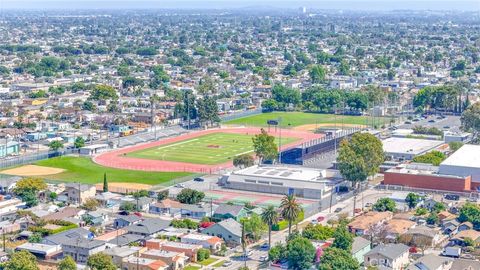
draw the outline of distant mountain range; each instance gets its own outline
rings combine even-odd
[[[118,1],[112,0],[26,0],[0,0],[0,8],[7,9],[147,9],[155,8],[160,9],[242,9],[247,7],[250,9],[254,7],[260,10],[294,8],[299,8],[304,6],[308,9],[373,10],[377,10],[381,11],[402,9],[403,10],[463,10],[467,11],[480,10],[480,0],[462,0],[458,1],[452,0],[425,0],[415,1],[409,0],[405,1],[393,0],[361,0],[357,1],[349,0],[339,0],[335,1],[329,0],[306,1],[280,0],[275,1],[271,0],[258,0],[256,1],[248,0],[142,0],[137,1],[131,0],[123,0]]]

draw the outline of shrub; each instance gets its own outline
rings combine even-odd
[[[210,256],[210,251],[208,249],[202,248],[198,250],[197,255],[197,260],[200,262],[209,258]]]

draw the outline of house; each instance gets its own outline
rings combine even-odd
[[[187,262],[188,258],[183,252],[178,252],[161,250],[151,249],[147,251],[146,251],[141,254],[141,257],[146,258],[160,260],[164,262],[173,270],[178,270],[183,269]]]
[[[168,251],[183,253],[189,258],[191,262],[196,262],[197,260],[197,251],[203,247],[200,245],[189,244],[177,242],[168,241],[159,239],[150,239],[146,241],[145,245],[148,249],[152,249]]]
[[[112,258],[113,263],[118,267],[122,269],[123,269],[123,261],[125,258],[137,256],[142,253],[146,251],[146,248],[140,247],[133,247],[127,246],[129,247],[115,247],[107,249],[102,253],[104,253]]]
[[[85,210],[73,207],[65,207],[56,212],[44,216],[43,215],[42,220],[47,221],[58,220],[62,220],[66,218],[80,218],[85,212]]]
[[[88,220],[90,224],[94,225],[95,226],[105,225],[109,220],[108,212],[100,210],[95,210],[97,211],[91,211],[83,215],[82,219],[84,220]]]
[[[471,230],[464,230],[459,232],[450,239],[453,244],[463,246],[465,245],[465,239],[471,239],[478,244],[479,242],[480,244],[480,231],[473,230],[469,229]]]
[[[201,234],[189,233],[191,234],[187,234],[180,237],[182,243],[195,244],[202,245],[203,247],[204,248],[209,249],[213,251],[217,251],[221,249],[221,246],[223,242],[223,240],[216,236],[212,236]]]
[[[457,216],[456,215],[451,213],[447,211],[442,211],[438,213],[438,217],[441,222],[443,222],[447,220],[452,220],[457,218]]]
[[[355,237],[353,242],[352,245],[351,255],[361,264],[363,264],[364,260],[364,255],[368,253],[371,249],[371,242],[368,240],[362,237]]]
[[[210,216],[212,212],[214,212],[218,205],[208,204],[198,204],[194,205],[186,204],[182,204],[182,207],[180,213],[181,213],[181,217],[186,218],[188,218],[200,220],[205,217],[209,217]]]
[[[472,223],[467,221],[468,222],[464,222],[458,225],[458,232],[464,231],[466,230],[470,230],[474,229],[474,227]]]
[[[406,270],[450,270],[453,263],[453,261],[451,258],[443,257],[433,254],[428,254],[418,259],[411,264],[409,266]]]
[[[383,267],[387,269],[398,270],[404,269],[404,268],[409,262],[409,247],[403,244],[392,244],[386,245],[380,244],[365,254],[364,259],[364,266],[372,266]]]
[[[149,209],[149,213],[163,215],[176,216],[174,215],[180,214],[180,212],[182,208],[182,203],[169,199],[165,199],[161,201],[156,203],[151,204]]]
[[[226,244],[232,246],[238,246],[241,242],[241,224],[236,221],[237,220],[232,219],[228,219],[222,221],[202,230],[202,234],[210,235],[212,236],[216,236],[224,240]]]
[[[42,260],[48,260],[55,259],[60,257],[62,253],[62,249],[60,245],[52,245],[37,243],[31,243],[27,242],[15,248],[15,251],[19,251],[24,250],[29,252],[39,259]]]
[[[76,228],[71,230],[63,231],[63,232],[44,237],[41,242],[45,244],[56,245],[61,245],[71,243],[76,241],[79,239],[92,239],[94,238],[94,234],[88,230],[83,228]]]
[[[110,246],[116,246],[120,247],[129,246],[137,244],[141,245],[145,242],[145,237],[143,235],[128,233],[124,233],[126,234],[119,235],[108,241],[107,244]]]
[[[416,223],[412,221],[408,220],[400,219],[393,219],[386,222],[386,233],[388,234],[388,238],[393,240],[397,239],[398,236],[403,234],[409,230],[411,228],[415,227]]]
[[[220,221],[231,218],[237,221],[241,221],[239,220],[247,215],[247,211],[244,206],[240,205],[221,204],[214,212],[212,218],[213,221]]]
[[[129,270],[164,270],[168,269],[168,265],[164,262],[160,260],[156,260],[152,259],[137,257],[128,257],[123,259],[123,261],[122,265],[123,265],[122,269]]]
[[[106,243],[102,241],[96,240],[91,240],[82,238],[78,238],[75,240],[67,243],[63,243],[62,246],[64,256],[71,256],[77,263],[86,264],[88,257],[94,254],[104,251],[106,248]]]
[[[65,184],[65,193],[67,196],[68,202],[71,203],[77,204],[81,204],[86,201],[85,200],[90,198],[94,198],[96,193],[96,189],[94,185],[82,184],[72,183],[69,183]]]
[[[368,212],[355,218],[353,221],[348,224],[349,231],[357,235],[361,235],[368,234],[368,229],[375,225],[380,224],[392,219],[393,215],[392,212],[387,211],[385,212],[381,212],[371,211],[373,212]]]
[[[458,232],[458,226],[461,224],[455,219],[451,220],[448,220],[442,223],[442,228],[444,233],[448,235],[450,235],[454,234]]]
[[[431,247],[435,246],[442,241],[442,236],[439,228],[432,228],[422,225],[410,229],[401,236],[405,244],[409,244],[414,246],[423,247],[421,246]]]
[[[138,234],[146,237],[149,236],[153,236],[157,233],[166,228],[170,226],[170,221],[161,219],[159,218],[147,218],[145,219],[124,228],[131,234]]]
[[[114,227],[118,229],[119,228],[121,228],[129,226],[137,223],[141,221],[142,219],[142,218],[136,215],[124,215],[126,216],[120,215],[122,216],[118,216],[114,221]]]
[[[15,198],[11,198],[13,199],[4,200],[0,201],[0,215],[3,214],[5,214],[11,212],[15,212],[25,206],[25,203],[21,201],[22,200]]]

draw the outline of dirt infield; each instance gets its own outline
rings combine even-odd
[[[61,169],[34,165],[25,165],[20,167],[19,167],[2,171],[0,171],[0,173],[9,175],[24,176],[43,176],[61,173],[65,170]]]
[[[115,182],[109,182],[108,184],[108,188],[110,192],[118,193],[122,193],[124,194],[141,190],[148,190],[152,187],[151,185],[135,183]],[[102,191],[103,189],[103,183],[99,183],[95,184],[97,190]]]
[[[158,160],[140,159],[141,158],[126,157],[125,154],[136,151],[163,145],[182,141],[194,138],[208,134],[221,132],[226,133],[233,133],[250,135],[254,135],[260,133],[260,128],[230,128],[226,129],[213,129],[189,133],[175,137],[164,139],[159,141],[142,144],[113,151],[101,154],[93,158],[94,162],[103,166],[123,169],[149,171],[189,172],[206,173],[211,173],[234,166],[231,161],[222,164],[208,165]],[[320,138],[324,135],[298,130],[285,130],[287,129],[277,130],[271,129],[270,134],[276,136],[280,136],[299,138],[299,141],[282,146],[282,150],[316,138]]]
[[[293,130],[302,131],[314,131],[319,128],[332,128],[336,127],[337,128],[341,128],[342,126],[346,128],[350,128],[355,127],[363,128],[367,127],[365,125],[349,124],[345,124],[337,123],[337,125],[330,123],[325,123],[321,124],[310,124],[298,126],[293,128]]]

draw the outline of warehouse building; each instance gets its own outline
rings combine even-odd
[[[472,145],[468,144],[464,145],[449,157],[440,164],[439,169],[440,174],[452,175],[465,177],[470,176],[472,181],[471,186],[472,190],[480,191],[480,145]]]
[[[382,141],[385,154],[388,157],[392,160],[401,160],[399,161],[407,160],[411,160],[415,157],[426,153],[439,148],[444,143],[443,141],[422,139],[412,138],[404,138],[392,137],[386,139]]]
[[[274,194],[293,194],[299,197],[311,199],[316,199],[320,200],[330,195],[332,190],[342,182],[340,178],[332,174],[327,177],[327,171],[294,166],[279,166],[275,165],[269,166],[260,166],[257,165],[226,174],[219,179],[219,184],[228,188],[240,190]]]

